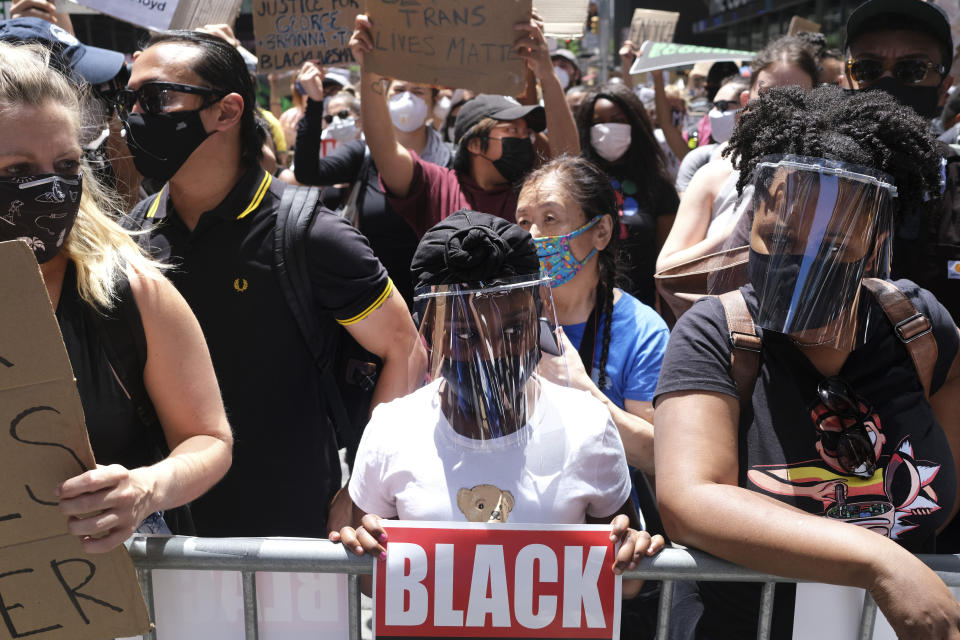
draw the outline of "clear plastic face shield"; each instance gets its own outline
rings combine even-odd
[[[761,159],[752,177],[753,199],[748,274],[757,296],[758,306],[755,322],[764,329],[788,335],[795,343],[803,345],[824,345],[841,350],[853,350],[857,337],[857,313],[861,279],[867,277],[888,278],[891,252],[892,199],[897,193],[889,176],[866,168],[823,159],[795,156],[774,156]]]
[[[418,289],[415,296],[414,315],[420,322],[420,333],[428,352],[428,380],[439,381],[438,391],[443,412],[455,432],[474,441],[470,446],[477,448],[498,438],[512,436],[511,441],[521,447],[526,441],[528,430],[523,428],[536,406],[540,385],[533,376],[540,358],[539,341],[539,317],[543,307],[540,296],[542,291],[549,295],[547,281],[539,277],[523,276],[519,278],[498,280],[496,285],[437,285]]]

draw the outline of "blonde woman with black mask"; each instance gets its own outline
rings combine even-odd
[[[97,467],[50,488],[59,500],[59,508],[87,552],[104,552],[120,544],[135,531],[168,532],[161,512],[184,504],[204,493],[225,474],[231,463],[232,439],[204,338],[188,305],[125,231],[110,218],[121,213],[115,200],[104,192],[84,164],[79,142],[82,124],[81,99],[69,81],[51,67],[50,52],[37,46],[0,44],[0,221],[0,241],[23,240],[33,248],[74,369]],[[123,381],[116,372],[116,351],[122,360],[129,355],[99,323],[108,317],[131,317],[131,335],[140,334],[146,344],[143,370]],[[138,408],[153,407],[157,420],[141,419]],[[135,378],[140,388],[128,388]]]

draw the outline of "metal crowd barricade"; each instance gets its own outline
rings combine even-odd
[[[259,636],[255,572],[296,572],[348,574],[349,635],[351,640],[361,640],[359,576],[372,574],[372,558],[356,556],[338,544],[316,539],[214,538],[135,536],[127,540],[127,547],[136,567],[151,621],[155,619],[152,579],[152,569],[237,571],[241,573],[246,640],[258,640]],[[644,559],[636,570],[623,573],[625,578],[639,578],[662,581],[656,640],[668,639],[674,584],[678,581],[722,581],[763,583],[757,638],[763,640],[770,637],[775,583],[798,581],[764,574],[729,563],[702,552],[668,548],[655,557]],[[960,555],[920,555],[920,559],[938,573],[949,587],[960,586]],[[872,637],[877,610],[876,604],[867,592],[862,606],[858,640],[868,640]],[[157,640],[154,630],[147,638]]]

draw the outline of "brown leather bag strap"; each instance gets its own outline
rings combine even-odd
[[[890,282],[875,278],[865,278],[862,282],[881,306],[894,328],[895,333],[908,350],[927,398],[929,398],[935,364],[938,358],[938,347],[932,331],[932,324],[928,318],[919,312],[907,296]]]
[[[738,388],[741,410],[750,405],[757,377],[759,373],[762,342],[756,331],[752,316],[740,291],[734,290],[720,295],[719,299],[723,305],[726,317],[731,348],[731,373]]]

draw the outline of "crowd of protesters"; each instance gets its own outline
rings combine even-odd
[[[620,48],[624,74],[594,85],[574,53],[549,41],[536,12],[515,27],[515,55],[528,71],[528,91],[516,98],[377,76],[363,62],[373,47],[370,18],[358,16],[350,45],[357,67],[329,69],[310,61],[287,76],[271,75],[269,105],[258,105],[255,60],[226,25],[153,34],[133,56],[82,44],[50,1],[16,0],[0,34],[0,241],[23,239],[36,255],[73,366],[98,467],[57,486],[61,510],[88,552],[112,549],[134,532],[328,538],[360,554],[389,552],[382,518],[500,523],[605,523],[622,546],[611,569],[619,573],[674,542],[756,569],[793,578],[867,588],[902,638],[960,638],[960,604],[914,553],[959,552],[960,380],[960,92],[951,92],[954,44],[944,11],[922,0],[868,0],[849,15],[840,52],[815,33],[773,39],[744,67],[724,60],[684,87],[654,73],[648,86],[636,86],[627,69],[643,53],[629,40]],[[681,582],[674,603],[674,638],[754,638],[760,603],[760,586]],[[625,583],[621,637],[652,638],[657,622],[656,584]],[[781,584],[773,620],[774,638],[792,635],[791,584]]]

